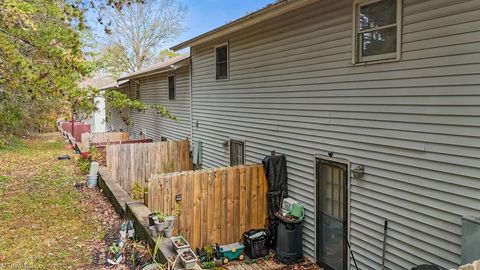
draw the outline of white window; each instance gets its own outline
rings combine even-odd
[[[216,80],[225,80],[229,78],[229,50],[228,43],[226,43],[215,47],[215,64],[216,76]]]
[[[375,0],[371,1],[356,1],[354,5],[354,38],[353,63],[362,63],[387,60],[399,60],[401,55],[401,20],[402,0]]]

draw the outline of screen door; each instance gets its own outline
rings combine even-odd
[[[316,231],[317,237],[317,263],[326,269],[333,269],[338,270],[347,269],[347,248],[346,241],[348,221],[347,205],[348,199],[347,187],[348,181],[348,165],[328,160],[317,158],[316,161],[317,200],[316,204],[317,214],[317,227]]]

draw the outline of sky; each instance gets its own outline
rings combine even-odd
[[[267,5],[277,0],[179,0],[187,9],[185,16],[185,20],[184,24],[186,28],[182,34],[171,41],[166,43],[163,49],[169,48],[175,45],[221,26],[231,21],[238,19]],[[105,36],[104,27],[97,23],[96,24],[97,14],[89,12],[86,17],[93,22],[90,26],[92,27],[94,37],[90,44],[85,50],[97,50],[108,40]],[[180,52],[185,53],[188,49],[185,49]]]
[[[174,45],[209,31],[225,24],[226,23],[244,16],[265,6],[270,3],[274,2],[274,0],[181,0],[182,3],[187,6],[188,10],[185,23],[187,30],[170,45]]]

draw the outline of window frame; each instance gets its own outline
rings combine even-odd
[[[216,81],[225,81],[229,80],[230,76],[230,53],[229,42],[224,42],[226,43],[219,44],[214,47],[214,55],[215,77]],[[219,78],[218,75],[217,65],[218,67],[217,58],[217,49],[222,47],[226,47],[227,54],[226,67],[226,71],[227,73],[225,78]]]
[[[359,19],[361,6],[362,7],[386,0],[355,0],[353,3],[353,14],[352,49],[352,63],[355,65],[361,65],[379,63],[397,61],[401,60],[402,30],[402,20],[403,0],[396,0],[397,7],[396,8],[396,23],[361,31],[359,28],[360,26]],[[361,47],[361,42],[359,37],[361,33],[366,33],[391,28],[396,26],[396,52],[382,54],[370,56],[362,56]]]
[[[167,83],[168,95],[168,99],[169,101],[173,101],[176,100],[176,75],[174,74],[172,74],[167,76]],[[170,96],[170,78],[173,77],[173,97]]]
[[[135,100],[139,100],[141,99],[140,86],[140,82],[139,80],[135,80],[133,83],[134,90]]]
[[[232,138],[229,138],[229,153],[230,163],[229,161],[230,166],[236,166],[245,165],[246,163],[246,141],[244,140]],[[237,143],[241,143],[243,146],[243,153],[242,158],[243,164],[232,164],[232,142]]]

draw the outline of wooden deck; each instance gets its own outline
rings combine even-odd
[[[256,263],[249,264],[245,262],[232,262],[223,267],[224,269],[233,270],[324,270],[317,265],[307,260],[301,263],[292,265],[286,265],[273,261],[275,260],[264,260],[262,259],[255,262]]]

